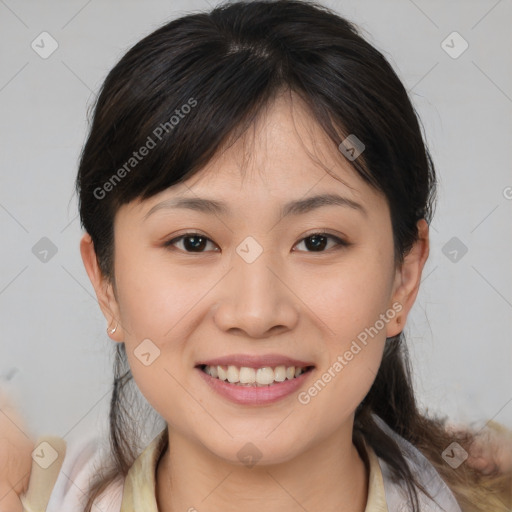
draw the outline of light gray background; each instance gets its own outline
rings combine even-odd
[[[79,256],[80,229],[73,186],[80,149],[86,138],[88,108],[108,71],[130,46],[165,22],[189,11],[207,9],[215,0],[175,1],[56,1],[0,0],[0,220],[1,238],[0,305],[1,325],[0,372],[29,422],[33,435],[49,433],[73,439],[105,427],[110,394],[113,344],[105,333],[106,324]],[[440,179],[438,207],[431,229],[431,254],[424,273],[422,287],[406,329],[421,405],[460,422],[498,420],[512,428],[511,334],[512,314],[512,245],[510,227],[512,200],[511,146],[512,77],[510,60],[512,8],[511,0],[415,1],[351,1],[324,2],[362,27],[370,41],[388,57],[409,90],[424,125]],[[43,60],[30,46],[43,30],[49,32],[60,46],[51,56]],[[440,44],[455,30],[470,44],[457,59],[448,55]],[[31,250],[42,237],[48,237],[59,251],[44,264]],[[453,236],[469,250],[454,263],[442,250]],[[453,52],[461,48],[460,42],[448,40]]]

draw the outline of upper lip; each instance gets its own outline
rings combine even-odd
[[[196,366],[206,365],[209,366],[227,366],[231,365],[239,367],[247,367],[254,368],[271,367],[284,366],[288,367],[292,366],[305,368],[303,367],[314,366],[313,363],[299,360],[282,355],[274,354],[253,355],[249,354],[235,354],[231,355],[228,355],[198,362]]]

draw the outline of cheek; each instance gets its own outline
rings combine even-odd
[[[309,276],[304,283],[305,288],[315,285],[318,293],[310,294],[308,305],[316,314],[324,331],[322,366],[319,370],[317,379],[306,392],[301,403],[316,402],[314,406],[318,412],[331,409],[329,404],[337,403],[337,409],[332,418],[324,418],[324,421],[335,423],[353,412],[370,389],[379,368],[386,339],[386,327],[395,317],[395,310],[389,309],[389,300],[391,293],[392,257],[373,256],[379,251],[359,251],[356,257],[347,257],[334,273],[332,268],[323,275],[315,274],[314,278]]]
[[[168,412],[169,402],[178,403],[182,398],[183,392],[178,383],[183,382],[189,360],[186,341],[197,326],[198,305],[208,289],[213,287],[218,277],[212,276],[211,280],[190,268],[190,273],[173,269],[164,261],[154,261],[144,264],[139,263],[148,260],[148,255],[138,254],[134,251],[126,252],[118,250],[119,261],[116,265],[116,279],[122,323],[126,330],[124,339],[128,361],[135,381],[142,394],[162,416]]]
[[[314,431],[319,429],[325,432],[331,432],[352,415],[369,391],[379,370],[386,341],[386,328],[379,329],[380,324],[375,325],[380,319],[369,321],[360,321],[359,325],[338,323],[336,327],[336,335],[325,341],[322,363],[312,384],[297,396],[299,403],[310,408],[309,418],[311,422],[308,427]],[[367,313],[368,319],[372,316]]]
[[[312,422],[311,427],[329,432],[335,429],[349,417],[353,414],[370,389],[375,379],[382,357],[385,340],[375,338],[368,346],[359,345],[357,350],[350,351],[340,350],[335,353],[326,366],[319,371],[316,379],[312,382],[310,387],[305,389],[298,398],[300,403],[311,408],[308,416]],[[350,360],[347,356],[347,352],[351,353]]]
[[[356,338],[358,334],[375,325],[381,314],[386,312],[392,292],[392,284],[394,274],[392,267],[392,261],[389,256],[380,258],[372,255],[372,250],[355,252],[342,259],[338,265],[332,265],[310,272],[304,272],[298,282],[300,296],[308,306],[324,324],[329,339],[335,340],[343,345],[346,341]],[[383,329],[379,322],[377,329]]]
[[[183,320],[191,309],[200,302],[201,298],[208,283],[203,279],[195,285],[189,273],[174,269],[161,261],[143,264],[139,262],[148,260],[143,258],[138,259],[136,254],[131,253],[129,257],[119,258],[120,263],[116,269],[116,277],[122,319],[128,330],[126,343],[134,343],[148,337],[159,345],[172,336],[174,332],[181,332],[184,324]]]

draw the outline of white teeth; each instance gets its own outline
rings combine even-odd
[[[256,372],[256,382],[259,384],[267,384],[265,385],[272,384],[274,381],[274,370],[270,367],[264,367],[262,368],[258,368]]]
[[[275,377],[275,381],[279,382],[283,382],[286,378],[286,367],[283,365],[276,367],[274,370]]]
[[[227,370],[227,380],[231,383],[239,382],[239,371],[237,367],[230,365]]]
[[[252,383],[256,382],[256,372],[254,368],[242,367],[240,368],[239,377],[239,382],[244,384],[249,383],[253,384]]]
[[[227,380],[227,373],[225,369],[221,366],[216,366],[218,374],[217,378],[224,381]],[[213,367],[206,366],[206,369],[209,369]],[[209,374],[213,376],[211,373]]]
[[[289,380],[299,376],[304,372],[304,368],[291,366],[287,367],[280,365],[274,368],[270,367],[263,367],[258,369],[247,367],[237,367],[233,365],[226,366],[205,366],[204,371],[209,375],[220,380],[227,381],[234,384],[249,386],[266,386],[271,385],[275,382],[283,382],[288,379]]]

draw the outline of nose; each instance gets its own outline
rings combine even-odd
[[[247,259],[242,251],[234,254],[231,271],[224,277],[221,296],[215,310],[214,320],[219,328],[225,331],[254,338],[265,338],[295,328],[299,317],[298,305],[300,301],[293,292],[293,285],[291,277],[286,274],[284,267],[276,258],[275,254],[271,251],[263,250],[255,260]]]

